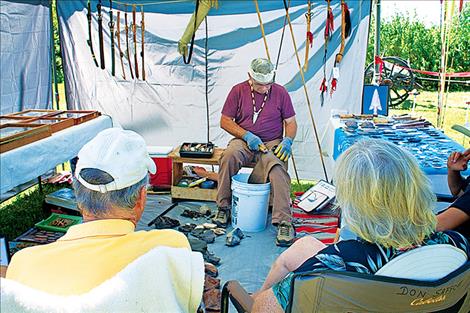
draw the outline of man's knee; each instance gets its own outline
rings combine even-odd
[[[241,148],[239,144],[235,145],[229,145],[229,146],[224,152],[219,162],[220,166],[222,166],[230,164],[237,164],[241,167],[246,161],[247,157],[246,153],[242,147]]]
[[[269,173],[269,178],[271,182],[283,181],[284,182],[290,183],[290,177],[287,171],[283,166],[279,165],[276,165],[272,167]]]
[[[238,151],[225,151],[218,164],[222,167],[228,165],[235,165],[235,164],[240,166],[243,164],[244,156],[242,152]]]

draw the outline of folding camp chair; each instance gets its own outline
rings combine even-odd
[[[443,260],[434,262],[437,257],[437,250],[423,247],[415,250],[417,253],[403,255],[388,263],[383,269],[379,275],[373,275],[350,272],[326,271],[294,274],[289,297],[289,304],[285,312],[395,312],[453,312],[466,313],[470,311],[470,263],[462,253],[456,248],[442,247],[440,257],[448,257],[445,261],[451,260],[449,266],[442,268]],[[253,305],[253,300],[237,281],[229,281],[223,286],[221,305],[223,313],[228,312],[229,298],[238,312],[250,312]],[[421,274],[407,271],[411,267],[416,272],[421,272],[418,268],[420,263],[424,273],[431,273],[432,267],[429,263],[436,263],[435,277],[443,277],[433,281],[423,280]],[[411,277],[415,279],[380,276],[384,274],[401,277]]]

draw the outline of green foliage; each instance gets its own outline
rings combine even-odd
[[[43,193],[41,193],[37,187],[33,190],[29,192],[25,192],[17,197],[13,202],[1,208],[0,209],[0,234],[7,237],[9,241],[14,239],[29,229],[34,226],[34,224],[48,217],[50,215],[44,212],[43,207],[44,200],[46,195],[64,187],[63,185],[57,185],[45,184],[43,187]]]
[[[382,56],[397,56],[409,61],[412,68],[423,70],[438,72],[440,67],[441,49],[441,38],[439,26],[426,27],[415,15],[403,14],[399,13],[390,20],[381,23],[380,32],[380,52]],[[465,5],[460,17],[456,16],[454,17],[449,37],[449,44],[447,72],[465,72],[470,70],[470,5]],[[374,50],[374,37],[375,21],[372,17],[369,38],[369,44],[367,54],[367,65],[373,62]],[[418,81],[426,90],[436,90],[437,86],[437,82]],[[469,90],[469,87],[462,84],[451,84],[451,90]]]
[[[295,192],[304,192],[306,191],[313,186],[315,182],[313,181],[300,180],[299,183],[295,180],[292,180],[291,187],[291,192],[290,197],[291,195],[291,199],[295,199]]]
[[[470,71],[470,5],[466,4],[459,19],[454,19],[453,27],[450,36],[450,42],[449,59],[452,62],[449,62],[448,69],[451,72],[455,72]]]
[[[59,26],[57,17],[57,13],[56,0],[53,0],[52,3],[51,8],[52,6],[53,26],[54,48],[55,61],[56,65],[57,75],[57,83],[62,83],[64,80],[63,68],[62,63],[60,44],[59,32],[58,28]]]

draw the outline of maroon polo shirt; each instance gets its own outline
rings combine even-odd
[[[264,143],[276,139],[282,139],[283,135],[283,121],[291,117],[296,116],[291,99],[286,89],[282,86],[275,83],[271,86],[266,103],[255,124],[253,124],[253,107],[250,84],[248,80],[234,86],[228,95],[222,110],[222,114],[233,119],[239,126],[246,130],[251,132],[259,137]],[[265,95],[254,91],[256,110],[257,112],[261,107]]]

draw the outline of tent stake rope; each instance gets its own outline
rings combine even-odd
[[[304,91],[308,107],[309,114],[311,122],[313,127],[315,138],[319,152],[322,165],[325,178],[328,182],[328,177],[325,164],[323,157],[323,153],[319,139],[316,125],[313,114],[306,84],[302,66],[300,60],[293,30],[287,5],[285,0],[283,0],[285,8],[287,21],[290,31],[294,48],[295,53],[302,81]]]

